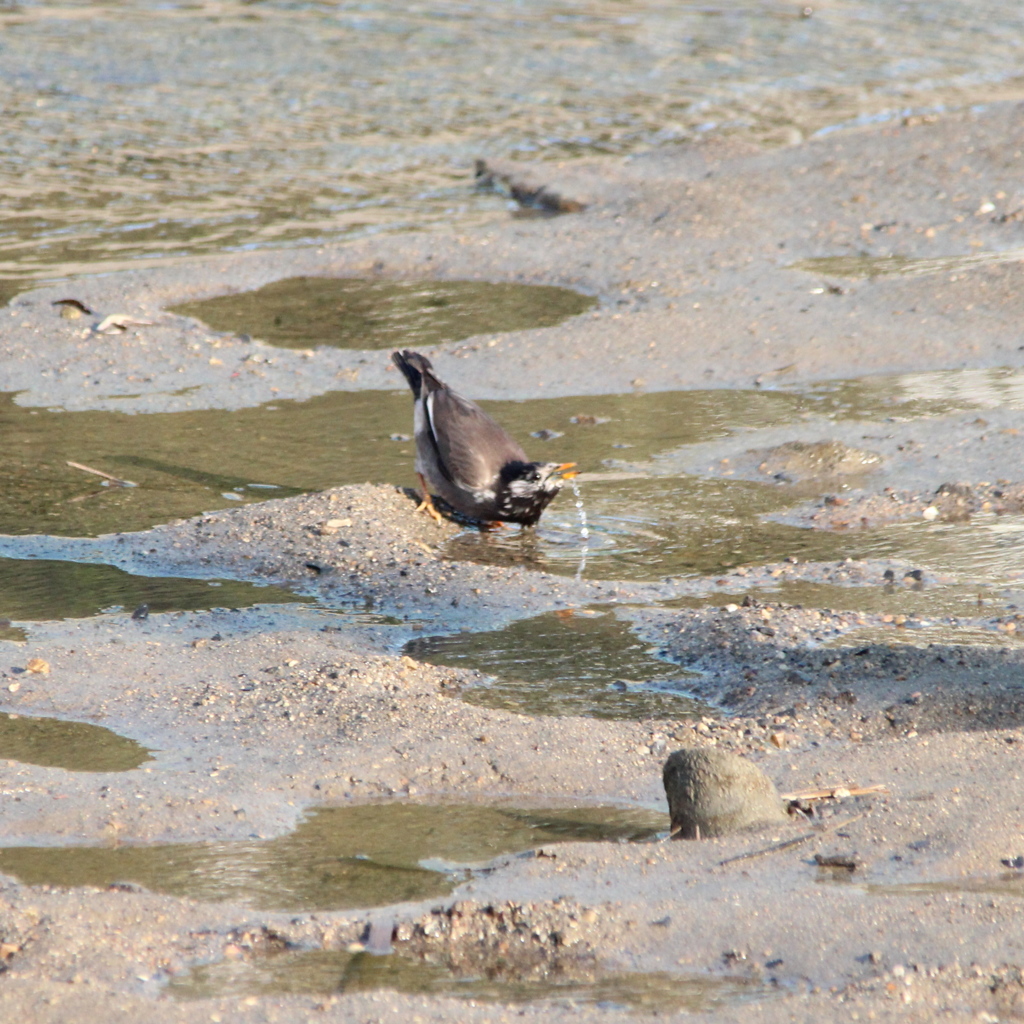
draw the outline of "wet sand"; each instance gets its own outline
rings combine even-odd
[[[507,857],[454,892],[468,925],[448,956],[480,943],[475,905],[517,903],[543,936],[581,926],[587,955],[609,968],[749,977],[772,994],[693,1013],[713,1021],[1000,1019],[1021,1011],[1020,872],[1003,864],[1023,854],[1021,776],[1024,650],[1008,613],[947,616],[934,646],[897,643],[923,624],[911,617],[781,604],[763,591],[784,583],[858,587],[913,586],[915,564],[883,560],[750,566],[716,578],[601,582],[446,559],[442,545],[458,531],[413,514],[413,499],[393,486],[355,486],[211,513],[142,532],[83,541],[25,538],[24,555],[89,557],[146,573],[183,571],[285,585],[383,616],[381,622],[311,628],[274,610],[208,611],[39,624],[25,645],[7,644],[4,712],[57,715],[108,726],[159,753],[131,773],[92,775],[9,762],[4,769],[6,845],[218,841],[282,835],[311,807],[398,798],[420,802],[529,800],[662,805],[661,762],[678,745],[716,745],[751,756],[783,792],[884,784],[885,793],[838,798],[821,818],[725,839],[640,845],[567,844],[532,858]],[[19,295],[0,324],[5,386],[26,406],[153,412],[205,407],[234,409],[341,388],[400,388],[385,353],[319,349],[305,353],[215,334],[166,307],[301,274],[485,279],[570,286],[598,297],[599,310],[553,328],[474,338],[435,349],[440,375],[478,397],[509,398],[783,384],[899,372],[1021,366],[1019,263],[995,262],[920,276],[827,277],[790,266],[820,256],[980,256],[1021,245],[1016,169],[1024,137],[1020,108],[999,106],[926,123],[836,135],[772,152],[720,141],[625,160],[610,158],[562,166],[550,187],[589,205],[584,214],[496,223],[462,233],[381,237],[336,248],[217,257],[207,263],[82,279],[72,290],[97,316],[64,321],[52,305],[68,288]],[[256,956],[267,941],[338,950],[364,934],[368,912],[275,913],[140,892],[29,887],[8,878],[0,914],[2,1015],[38,1021],[151,1021],[635,1019],[629,1009],[565,1004],[507,1006],[387,992],[172,1000],[162,986],[197,963]],[[727,718],[625,721],[513,714],[459,699],[478,677],[401,656],[402,644],[419,631],[493,628],[525,616],[593,605],[627,606],[639,632],[700,675],[694,691],[727,707]],[[855,501],[880,503],[907,472],[908,505],[949,481],[1018,483],[1024,412],[998,409],[998,451],[963,442],[969,415],[931,421],[906,468],[883,440],[887,469],[865,482]],[[89,325],[113,312],[158,322],[99,336]],[[793,426],[744,449],[818,439]],[[856,871],[819,868],[814,854],[856,855]],[[424,918],[435,901],[393,908],[398,923]],[[743,860],[729,859],[805,835],[802,843]],[[726,442],[700,453],[711,460],[743,454]],[[810,529],[839,526],[808,511]],[[727,592],[705,608],[685,602]],[[49,672],[24,671],[38,657]]]

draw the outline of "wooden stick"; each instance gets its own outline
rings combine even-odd
[[[105,472],[68,459],[66,464],[82,471],[102,477],[121,487],[134,487],[139,486],[134,482],[118,478]]]
[[[836,799],[843,799],[849,796],[889,793],[884,784],[878,784],[866,787],[848,786],[840,786],[828,789],[798,791],[794,793],[782,794],[781,798],[786,801]]]
[[[812,832],[784,841],[757,850],[735,855],[718,862],[718,868],[738,861],[751,859],[786,849],[803,843],[814,838],[820,833]]]
[[[866,816],[866,811],[838,822],[827,824],[822,828],[812,832],[762,848],[733,856],[720,861],[716,866],[721,867],[739,861],[755,858],[784,850],[801,844],[834,829],[842,828]]]

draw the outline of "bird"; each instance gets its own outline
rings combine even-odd
[[[414,398],[415,469],[423,491],[423,499],[417,511],[426,511],[439,523],[443,520],[430,498],[433,490],[451,509],[470,519],[492,526],[506,521],[532,527],[567,479],[575,476],[575,463],[531,462],[521,446],[475,403],[458,394],[435,376],[431,362],[419,352],[405,350],[392,352],[393,361],[406,377]]]

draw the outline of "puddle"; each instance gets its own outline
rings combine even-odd
[[[8,394],[0,399],[0,426],[8,445],[8,456],[0,472],[0,534],[41,533],[82,536],[144,529],[159,523],[237,504],[293,495],[344,483],[412,480],[412,447],[388,440],[397,431],[411,429],[411,400],[399,392],[332,393],[304,402],[281,402],[242,411],[209,410],[134,415],[104,412],[67,412],[19,407]],[[96,478],[66,465],[69,459],[138,483],[132,488],[103,487]]]
[[[463,691],[462,698],[472,703],[530,714],[575,715],[604,718],[687,717],[718,714],[712,707],[682,693],[693,674],[653,655],[650,648],[611,612],[579,611],[547,614],[515,622],[499,630],[412,639],[403,650],[420,661],[453,667],[475,669],[496,677],[491,682]]]
[[[199,319],[215,330],[249,335],[279,347],[306,349],[323,345],[351,349],[413,348],[427,347],[480,334],[549,327],[594,307],[595,299],[569,289],[542,285],[434,280],[405,281],[346,278],[296,277],[274,282],[256,290],[179,305],[169,311]]]
[[[1003,369],[909,374],[816,385],[801,391],[693,391],[482,403],[537,457],[577,461],[582,471],[578,481],[588,520],[587,578],[640,580],[721,574],[738,565],[797,558],[800,562],[893,556],[986,585],[1008,585],[1024,567],[1024,517],[976,516],[970,524],[916,523],[842,533],[812,530],[776,521],[795,501],[815,491],[729,478],[687,475],[690,447],[761,427],[793,425],[793,432],[827,433],[829,422],[872,419],[909,420],[993,407],[1024,409],[1024,372]],[[10,440],[0,500],[0,533],[92,534],[134,529],[216,508],[360,481],[414,485],[409,394],[396,392],[334,392],[303,402],[281,402],[239,411],[208,410],[140,415],[24,409],[6,395],[0,406],[0,424]],[[582,542],[573,496],[566,492],[553,504],[536,531],[464,532],[446,548],[450,558],[532,566],[571,576],[581,568]],[[68,458],[137,482],[137,488],[110,488],[64,464]],[[551,441],[530,435],[558,432]]]
[[[972,893],[1002,895],[1016,897],[1024,897],[1024,873],[1017,871],[1009,871],[996,876],[978,877],[921,882],[894,884],[869,884],[865,886],[867,892],[877,895],[910,896],[931,896],[946,895],[947,900],[952,896],[965,893]]]
[[[915,258],[897,255],[885,256],[851,255],[805,259],[790,265],[788,269],[794,269],[830,277],[861,278],[870,278],[882,276],[922,276],[949,271],[965,271],[990,265],[1024,260],[1024,247],[1005,251],[922,258]]]
[[[12,626],[8,620],[4,619],[0,619],[0,640],[19,643],[26,642],[28,638],[27,634],[23,628]]]
[[[230,607],[237,608],[263,604],[307,603],[310,599],[296,595],[282,588],[229,580],[207,580],[178,577],[148,577],[129,574],[111,565],[40,559],[0,558],[0,616],[17,621],[41,621],[91,617],[100,613],[119,610],[131,612],[146,603],[151,613]]]
[[[0,759],[79,772],[120,772],[132,770],[153,759],[149,750],[136,742],[97,725],[43,717],[28,717],[0,712]]]
[[[0,278],[0,307],[6,306],[14,297],[31,286],[24,281],[20,280],[6,279]]]
[[[872,546],[861,538],[797,527],[760,518],[790,508],[795,498],[780,488],[739,481],[712,480],[692,476],[671,478],[583,481],[580,485],[588,517],[587,558],[585,578],[646,581],[672,577],[714,575],[740,565],[773,562],[793,556],[799,560],[838,560]],[[510,530],[485,533],[467,531],[445,545],[446,556],[492,564],[524,564],[564,575],[575,575],[580,565],[582,549],[579,526],[571,496],[558,499],[533,533]]]
[[[466,805],[389,804],[319,809],[306,817],[292,833],[275,839],[196,844],[101,847],[0,847],[0,870],[30,885],[106,887],[117,882],[131,882],[157,892],[204,901],[233,901],[264,910],[335,910],[394,904],[446,895],[467,877],[467,869],[485,864],[496,856],[557,842],[578,841],[598,842],[643,841],[667,830],[667,814],[649,810],[606,806],[536,809]]]
[[[326,995],[385,989],[411,994],[436,995],[489,1002],[517,1004],[549,1001],[652,1013],[700,1012],[764,997],[774,991],[768,986],[738,979],[653,972],[615,972],[598,970],[551,971],[542,978],[518,978],[498,965],[492,975],[457,973],[447,966],[404,955],[376,956],[366,953],[314,950],[281,952],[243,961],[225,961],[196,967],[170,980],[165,991],[181,999],[239,997],[254,995]]]
[[[662,607],[698,608],[714,605],[739,604],[748,595],[759,602],[882,615],[978,617],[984,615],[995,615],[1024,606],[1024,594],[1012,591],[997,592],[994,588],[963,585],[920,585],[910,580],[866,586],[849,586],[800,580],[780,581],[777,585],[740,588],[741,579],[728,577],[724,586],[716,587],[714,594],[680,598],[661,603]]]
[[[412,408],[407,391],[332,392],[303,402],[281,401],[250,409],[138,414],[93,411],[69,412],[19,407],[11,394],[0,395],[0,427],[9,453],[0,472],[0,534],[48,533],[80,536],[137,529],[210,510],[349,483],[416,484],[413,473]],[[803,391],[697,391],[480,403],[523,443],[532,458],[575,460],[585,474],[605,474],[582,484],[587,510],[605,495],[621,515],[620,533],[653,519],[641,510],[646,496],[634,477],[682,476],[675,453],[684,446],[719,439],[745,429],[821,420],[899,416],[910,418],[996,405],[1024,408],[1024,374],[1015,370],[906,375],[824,385]],[[132,488],[105,487],[95,478],[65,464],[69,459],[138,483]],[[542,522],[572,520],[572,502],[562,495]],[[638,468],[624,480],[616,477],[625,458]],[[530,436],[548,428],[563,435],[547,442]],[[787,499],[777,494],[762,510],[780,507]],[[678,490],[685,495],[695,485],[688,479]],[[666,508],[663,514],[671,523],[675,509]],[[570,530],[578,543],[577,523]]]
[[[847,647],[908,645],[924,649],[933,645],[996,648],[1021,647],[1024,643],[1024,637],[979,627],[962,627],[909,622],[902,627],[886,626],[859,628],[850,630],[839,637],[826,641],[822,647]]]

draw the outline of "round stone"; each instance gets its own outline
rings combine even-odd
[[[785,806],[771,780],[753,763],[735,754],[715,749],[685,748],[672,753],[665,762],[663,776],[674,838],[693,839],[725,835],[751,826],[788,820]]]

